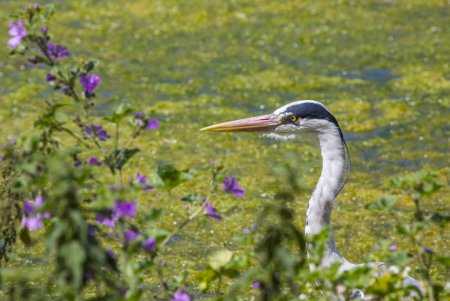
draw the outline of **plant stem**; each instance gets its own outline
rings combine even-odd
[[[81,144],[88,148],[91,148],[91,145],[90,145],[83,140],[82,138],[77,135],[71,130],[67,128],[63,127],[59,128],[61,131],[65,132],[75,139]]]
[[[186,226],[200,214],[203,210],[203,206],[206,201],[206,199],[205,199],[196,211],[193,212],[187,219],[180,223],[176,229],[169,235],[167,237],[162,243],[161,246],[162,247],[166,246],[170,239],[180,231]]]

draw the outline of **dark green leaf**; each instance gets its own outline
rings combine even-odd
[[[135,154],[139,152],[139,149],[135,148],[131,149],[119,149],[112,152],[111,154],[107,156],[105,161],[108,166],[114,174],[117,170],[121,170],[124,166]]]
[[[165,162],[160,162],[157,169],[157,174],[161,180],[163,184],[164,188],[170,190],[177,186],[183,182],[188,180],[192,178],[191,174],[187,171],[180,171],[175,168],[171,163]]]
[[[95,68],[96,64],[96,62],[94,61],[89,61],[83,66],[85,73],[89,73],[90,72]]]
[[[32,245],[32,241],[29,232],[26,228],[22,228],[20,231],[19,236],[21,241],[27,246],[31,246]]]
[[[152,208],[146,216],[146,219],[150,221],[154,221],[158,219],[161,215],[162,211],[162,209],[158,208]]]

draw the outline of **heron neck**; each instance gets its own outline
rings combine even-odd
[[[307,236],[312,236],[318,234],[325,229],[329,228],[328,250],[328,254],[337,253],[334,238],[331,232],[330,225],[331,214],[335,200],[337,196],[344,184],[346,173],[347,160],[346,153],[346,149],[339,132],[338,128],[334,126],[330,126],[319,131],[318,136],[320,145],[322,160],[322,170],[321,175],[309,202],[305,232]]]

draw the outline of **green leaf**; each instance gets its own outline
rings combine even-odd
[[[204,201],[205,197],[201,196],[202,195],[193,194],[189,194],[187,195],[182,197],[181,200],[185,202],[192,203],[196,202],[200,202]]]
[[[183,182],[191,179],[192,175],[187,171],[180,171],[175,168],[171,163],[165,162],[160,162],[157,169],[157,174],[161,181],[164,188],[170,190],[177,186]]]
[[[31,246],[33,243],[30,236],[28,229],[24,228],[23,227],[20,231],[19,236],[20,240],[23,242],[25,246]]]
[[[61,120],[61,113],[57,116],[56,116],[59,111],[59,109],[65,106],[64,104],[55,104],[50,106],[49,106],[45,112],[40,116],[34,124],[36,127],[43,128],[53,128],[59,126],[63,123],[64,119]]]
[[[131,148],[133,149],[119,149],[114,151],[109,155],[106,158],[105,162],[114,174],[117,170],[122,170],[122,169],[127,162],[136,154],[140,151],[140,150],[136,148]]]
[[[450,267],[450,256],[437,256],[436,259],[439,263],[443,264],[445,268],[446,267],[448,270]]]
[[[83,68],[86,74],[87,73],[88,73],[92,71],[95,67],[97,63],[96,61],[91,60],[89,61],[85,64],[84,64]]]
[[[133,111],[131,107],[129,105],[125,104],[120,104],[111,116],[105,117],[106,120],[111,122],[114,123],[118,123],[129,114]]]
[[[162,213],[162,209],[158,208],[153,208],[152,207],[146,216],[146,220],[151,221],[153,221],[158,220]]]
[[[233,252],[227,249],[221,249],[211,254],[208,258],[208,263],[209,265],[213,270],[218,271],[230,262],[233,256]]]
[[[366,208],[372,210],[388,210],[392,209],[395,205],[397,201],[398,200],[394,197],[396,196],[387,195],[380,198],[376,201],[367,205]]]
[[[82,284],[83,270],[83,265],[86,258],[85,250],[82,247],[77,241],[73,241],[69,243],[62,246],[59,255],[64,261],[66,265],[71,271],[73,278],[74,286],[78,287]]]

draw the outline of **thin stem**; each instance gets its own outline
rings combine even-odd
[[[168,235],[166,239],[162,242],[161,247],[164,247],[171,239],[174,235],[175,235],[191,222],[193,220],[203,211],[203,207],[206,201],[206,199],[205,199],[196,211],[193,212],[188,218],[178,225],[176,229],[169,235]]]
[[[119,127],[119,122],[117,122],[115,127],[115,143],[114,148],[116,152],[118,150],[119,140],[120,135],[118,134],[120,134],[119,129],[120,125]]]
[[[54,66],[55,64],[54,60],[52,59],[48,53],[48,49],[46,44],[42,43],[42,41],[43,40],[39,39],[35,41],[35,42],[43,55],[45,56],[48,61],[47,64],[50,66]]]
[[[124,145],[125,148],[129,146],[131,143],[132,142],[133,142],[135,138],[139,136],[139,135],[142,131],[142,128],[138,128],[138,130],[134,131],[134,132],[131,136],[126,142]]]
[[[75,139],[81,144],[88,148],[91,148],[91,145],[90,145],[83,140],[82,138],[77,135],[71,130],[67,128],[63,127],[60,127],[59,129],[64,132],[65,132],[71,136]]]

